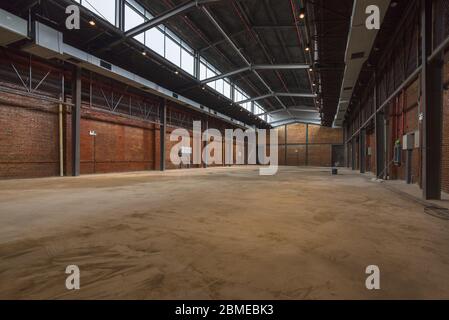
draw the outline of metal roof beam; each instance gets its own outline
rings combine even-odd
[[[251,62],[245,57],[241,51],[232,40],[212,15],[209,10],[205,7],[203,5],[202,9],[205,14],[214,25],[217,29],[224,37],[226,39],[233,49],[241,58],[248,67],[252,66],[251,65]],[[253,72],[259,80],[266,88],[269,92],[272,92],[271,88],[259,74],[256,70],[253,70]],[[282,107],[291,115],[284,103],[281,101],[279,97],[276,97],[277,100]]]
[[[272,97],[280,98],[278,97],[292,97],[311,98],[316,98],[317,96],[316,94],[310,93],[271,93],[264,95],[260,96],[251,98],[245,100],[234,102],[237,104],[243,104],[249,102],[260,100]],[[284,109],[288,110],[287,106]]]
[[[220,1],[222,0],[197,0],[195,1],[190,1],[186,3],[176,6],[169,10],[131,29],[125,32],[125,37],[131,38],[146,31],[163,23],[169,19],[193,8],[193,7],[197,7],[208,3]]]
[[[209,78],[205,79],[201,81],[201,84],[205,84],[221,79],[250,70],[250,67],[246,67],[238,69],[222,74]]]
[[[321,119],[303,119],[295,117],[293,118],[289,118],[278,120],[271,122],[267,123],[269,124],[273,127],[277,127],[290,124],[297,123],[305,123],[321,125]]]
[[[304,112],[316,113],[318,113],[320,112],[315,109],[311,109],[307,106],[300,106],[296,107],[291,107],[287,108],[291,111]],[[276,114],[276,113],[285,112],[285,110],[283,109],[277,109],[279,110],[270,111],[258,114],[256,114],[256,116],[260,116]]]
[[[312,93],[274,93],[275,96],[280,97],[294,97],[311,98],[316,98],[317,96],[316,94]]]
[[[202,84],[205,84],[211,82],[231,76],[237,74],[247,71],[260,70],[285,70],[302,69],[306,69],[310,68],[310,65],[306,64],[281,64],[277,65],[254,65],[238,69],[206,79],[201,81]]]

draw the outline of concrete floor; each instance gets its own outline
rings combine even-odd
[[[328,169],[283,167],[277,176],[259,176],[255,167],[182,170],[178,171],[97,175],[74,178],[55,178],[0,181],[0,298],[41,298],[232,299],[244,299],[449,298],[449,222],[425,214],[422,205],[401,197],[366,177],[344,170],[337,176],[331,176]],[[72,263],[81,268],[81,291],[65,290],[65,267]],[[372,264],[379,265],[381,273],[381,291],[368,291],[365,287],[365,267]]]

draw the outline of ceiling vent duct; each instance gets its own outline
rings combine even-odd
[[[28,37],[27,28],[28,24],[27,21],[8,12],[0,8],[0,46],[6,46],[19,41]]]
[[[43,58],[48,59],[56,58],[62,54],[63,41],[63,37],[62,33],[46,25],[39,22],[34,22],[35,24],[34,33],[32,37],[34,41],[24,46],[23,50],[29,53],[39,56]]]
[[[354,3],[345,56],[345,69],[342,83],[337,111],[333,125],[336,127],[341,127],[353,93],[353,89],[357,82],[362,68],[369,56],[378,33],[376,29],[369,30],[366,26],[366,20],[369,16],[366,12],[367,6],[376,5],[380,10],[380,23],[382,23],[390,4],[390,0],[355,0]]]

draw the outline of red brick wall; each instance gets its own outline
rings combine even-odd
[[[306,165],[306,146],[304,145],[290,145],[288,146],[287,147],[287,160],[286,165],[293,166],[302,166]]]
[[[328,144],[343,144],[343,129],[338,129],[316,125],[308,125],[309,133],[309,144],[327,143]]]
[[[15,83],[17,77],[11,69],[11,63],[21,64],[20,70],[26,70],[29,60],[11,52],[7,61],[0,60],[0,84],[16,90],[21,90],[23,94],[0,94],[0,178],[19,178],[53,176],[59,175],[59,119],[57,102],[49,102],[40,98],[30,98],[20,83]],[[159,125],[136,117],[107,111],[107,107],[101,105],[101,99],[96,99],[92,104],[98,108],[90,106],[87,80],[83,77],[83,104],[81,110],[80,135],[80,166],[81,174],[149,170],[160,169],[160,138]],[[63,107],[64,172],[67,176],[71,174],[71,118],[70,107]],[[169,109],[186,115],[185,122],[204,119],[204,115],[184,107],[180,107],[173,102],[169,102]],[[41,87],[43,91],[36,93],[53,97],[59,93],[58,88],[61,78],[54,76],[51,85],[44,82]],[[47,73],[49,66],[47,61],[40,61],[36,58],[33,62],[33,71],[37,74],[44,69]],[[208,127],[222,129],[233,126],[211,117]],[[169,141],[170,125],[167,134],[166,165],[168,169],[178,167],[171,164],[169,151],[173,143]],[[110,79],[101,78],[96,79],[95,85],[102,88],[110,86]],[[66,71],[66,87],[70,87],[70,71]],[[52,66],[54,73],[60,75],[65,71]],[[148,94],[142,97],[135,93],[131,93],[138,99],[150,99]],[[125,88],[121,83],[115,83],[117,91]],[[97,132],[95,137],[89,135],[90,130]]]
[[[343,133],[342,129],[336,129],[309,124],[293,124],[287,126],[287,146],[285,146],[285,126],[277,128],[279,139],[279,165],[300,166],[306,165],[315,166],[332,166],[332,144],[340,145],[343,144]]]
[[[292,124],[294,125],[289,125],[287,128],[287,144],[305,144],[306,142],[306,124]]]
[[[155,142],[154,125],[142,120],[133,119],[123,116],[109,113],[90,108],[84,105],[81,110],[80,135],[80,174],[103,173],[148,170],[154,169],[155,153]],[[65,138],[65,174],[71,175],[71,114],[67,113],[66,117]],[[95,131],[97,135],[95,137],[90,135],[90,131]]]
[[[20,96],[2,93],[0,100],[0,178],[37,177],[50,176],[59,174],[59,154],[58,141],[59,137],[58,128],[58,117],[55,106],[46,102],[31,98],[27,98]],[[40,108],[36,108],[39,104]]]
[[[393,150],[395,142],[398,138],[402,143],[403,135],[420,131],[419,130],[418,111],[418,101],[419,83],[417,79],[397,97],[393,101],[388,109],[388,121],[389,125],[388,130],[388,142],[389,146],[388,151],[388,162],[393,161]],[[420,183],[421,151],[419,147],[412,150],[412,182],[416,183]],[[390,179],[398,179],[405,180],[406,176],[406,151],[402,151],[402,161],[401,166],[395,166],[394,164],[390,164],[389,169],[390,175]]]
[[[314,145],[312,144],[308,146],[308,165],[313,166],[319,166],[328,167],[332,165],[332,145],[330,144],[316,144]]]

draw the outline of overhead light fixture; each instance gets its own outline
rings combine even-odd
[[[309,68],[309,72],[313,72],[313,68]]]
[[[304,19],[305,17],[305,10],[304,8],[300,8],[299,11],[299,17],[300,19]]]
[[[202,86],[202,90],[205,90],[205,86]]]
[[[92,19],[91,20],[90,19],[88,23],[90,24],[88,25],[95,26],[96,24],[96,22]]]
[[[142,55],[145,56],[146,56],[146,51],[142,51]]]
[[[305,51],[308,51],[306,52],[310,51],[310,47],[308,43],[305,48]]]
[[[174,72],[177,76],[179,73],[179,71],[177,70]]]

